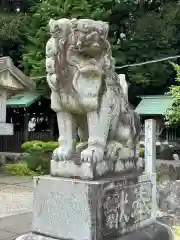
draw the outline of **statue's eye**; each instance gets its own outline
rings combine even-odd
[[[103,34],[103,29],[101,27],[100,32],[100,34]]]
[[[56,24],[53,26],[54,30],[56,30],[57,31],[59,27],[58,24]]]

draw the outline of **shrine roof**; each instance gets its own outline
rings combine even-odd
[[[140,115],[164,115],[169,107],[173,106],[172,105],[173,100],[171,95],[164,94],[166,95],[154,95],[138,96],[142,99],[139,104],[136,108],[135,111]]]
[[[16,67],[15,66],[11,58],[9,57],[0,57],[0,73],[2,73],[8,71],[11,76],[13,76],[14,79],[16,79],[16,83],[17,82],[23,87],[19,89],[21,90],[22,88],[26,91],[28,90],[30,91],[34,91],[36,87],[36,85],[34,81],[24,74],[21,70]],[[4,80],[3,76],[0,80],[1,80],[1,86],[4,86],[2,87],[13,89],[13,86],[11,86],[12,82],[11,80],[10,83],[11,83],[9,86],[7,81],[3,82],[3,78]],[[17,90],[16,88],[15,90]]]
[[[42,97],[43,93],[42,91],[36,91],[32,92],[24,92],[15,94],[8,98],[7,103],[7,107],[11,108],[15,108],[17,107],[21,108],[25,108],[31,105],[37,101]]]

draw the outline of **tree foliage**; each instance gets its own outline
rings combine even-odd
[[[21,61],[25,43],[24,32],[23,33],[24,26],[27,22],[28,16],[28,14],[32,5],[38,1],[36,0],[1,0],[0,3],[0,56],[9,56],[12,58],[16,65],[21,65],[20,63]]]
[[[109,38],[111,43],[114,57],[116,58],[117,66],[155,59],[156,58],[165,57],[178,53],[180,47],[179,40],[180,12],[178,0],[173,0],[169,1],[165,0],[140,1],[124,0],[101,0],[97,1],[93,0],[43,0],[36,5],[34,13],[25,31],[28,36],[28,43],[26,47],[26,52],[23,57],[23,62],[26,73],[35,76],[40,76],[45,75],[44,61],[45,57],[45,45],[48,38],[47,24],[50,18],[72,17],[83,18],[90,18],[104,20],[109,22],[110,26]],[[123,69],[123,73],[127,73],[129,77],[134,94],[137,93],[137,88],[139,94],[145,91],[147,92],[151,89],[151,94],[164,91],[168,84],[168,79],[173,76],[173,70],[169,63],[159,63],[135,68]],[[45,79],[38,79],[38,84],[44,84]]]
[[[172,64],[176,72],[176,85],[170,87],[170,93],[172,96],[172,106],[167,110],[166,115],[166,120],[168,125],[176,125],[180,124],[180,66],[176,64]]]
[[[114,50],[113,54],[116,58],[117,66],[141,62],[174,55],[179,53],[179,34],[178,32],[180,20],[179,16],[180,14],[180,9],[177,1],[173,0],[169,1],[164,0],[158,1],[138,1],[138,3],[128,0],[130,1],[118,1],[121,3],[116,3],[112,8],[112,12],[110,20],[112,41]],[[140,66],[141,67],[123,69],[122,71],[128,74],[131,85],[131,89],[134,94],[130,95],[143,94],[149,94],[161,93],[165,91],[169,83],[169,79],[173,78],[173,70],[171,66],[168,62],[161,62],[163,63],[152,64]],[[124,33],[124,39],[121,33]]]
[[[77,1],[71,0],[43,0],[36,6],[36,10],[33,15],[31,23],[27,27],[26,32],[28,35],[28,43],[26,48],[26,52],[23,56],[23,60],[24,66],[26,73],[32,76],[40,76],[45,75],[45,46],[47,41],[49,37],[48,32],[48,23],[51,18],[57,19],[58,18],[88,18],[99,19],[103,14],[106,15],[106,14],[100,2],[93,0],[75,0]],[[36,81],[38,86],[43,86],[45,79],[39,79]]]

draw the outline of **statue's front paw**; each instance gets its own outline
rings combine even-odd
[[[65,146],[62,146],[58,147],[58,148],[54,150],[53,155],[53,160],[58,161],[64,161],[69,159],[72,153],[72,148]]]
[[[104,152],[101,148],[93,147],[89,147],[87,148],[81,152],[81,161],[83,162],[87,162],[92,163],[99,162],[103,160]]]

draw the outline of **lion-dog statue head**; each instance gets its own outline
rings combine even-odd
[[[98,109],[99,105],[101,101],[101,97],[106,90],[109,84],[114,84],[116,81],[111,73],[114,73],[114,60],[111,56],[111,52],[107,38],[109,28],[107,23],[86,19],[76,20],[78,19],[61,19],[59,20],[50,20],[49,25],[51,37],[46,46],[46,60],[47,80],[51,89],[58,93],[62,107],[69,107],[69,110],[78,109],[78,111],[83,113],[93,109]]]

